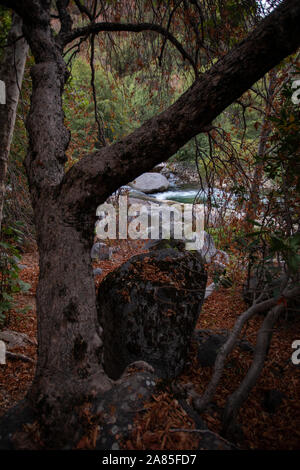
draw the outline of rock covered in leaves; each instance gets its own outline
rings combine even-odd
[[[139,410],[141,410],[145,401],[150,399],[155,389],[157,378],[151,371],[139,371],[126,374],[109,390],[102,395],[95,401],[93,412],[101,417],[100,422],[101,430],[95,448],[98,450],[120,450],[120,442],[129,437],[134,425],[134,418]]]
[[[153,449],[153,438],[156,439],[153,434],[157,434],[157,429],[153,429],[153,422],[157,422],[157,410],[155,403],[159,402],[161,411],[170,427],[170,416],[168,411],[172,404],[172,415],[184,420],[183,430],[190,431],[189,425],[193,423],[200,438],[199,450],[237,450],[235,446],[207,428],[206,424],[184,399],[175,400],[167,398],[165,393],[159,393],[156,389],[157,378],[151,368],[137,364],[130,366],[112,388],[96,399],[93,405],[93,414],[100,417],[100,428],[95,445],[95,450],[121,450],[126,442],[126,449],[141,450],[147,448]],[[182,433],[182,429],[170,429],[168,438],[176,441],[176,437]],[[155,395],[155,401],[150,399]],[[189,433],[184,437],[190,437]]]
[[[182,250],[183,243],[163,241],[148,253],[136,255],[116,270],[108,275],[102,283],[98,295],[98,303],[99,321],[104,331],[103,335],[104,347],[104,367],[110,377],[117,379],[128,364],[140,360],[146,361],[154,367],[156,373],[165,378],[172,378],[179,374],[184,366],[187,352],[195,325],[199,315],[204,297],[207,275],[204,269],[201,257],[198,253]]]

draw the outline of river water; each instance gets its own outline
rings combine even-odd
[[[151,194],[151,197],[153,197],[159,201],[166,200],[170,200],[182,203],[193,203],[198,194],[197,201],[198,203],[205,202],[208,194],[207,190],[201,191],[198,184],[183,184],[185,185],[172,186],[168,190],[161,192]],[[213,193],[214,205],[221,204],[223,198],[226,197],[226,193],[220,189],[214,188]]]

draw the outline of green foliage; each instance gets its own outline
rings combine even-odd
[[[11,11],[2,6],[0,6],[0,62],[1,62],[3,55],[4,51],[3,46],[5,46],[9,30],[10,30],[11,24]]]
[[[17,308],[14,298],[15,294],[28,291],[30,289],[30,285],[19,278],[20,269],[18,264],[21,258],[19,246],[23,242],[22,232],[20,229],[20,224],[17,222],[15,227],[9,226],[2,226],[2,237],[0,243],[0,269],[1,273],[0,278],[0,326],[4,324],[8,317],[9,313],[13,308],[20,313],[25,313],[28,309],[27,307],[22,309]]]
[[[175,153],[170,160],[172,161],[185,162],[189,163],[190,162],[195,162],[196,148],[195,141],[196,140],[192,139]],[[206,135],[203,133],[197,136],[198,146],[199,150],[203,150],[207,153],[209,149],[208,141]],[[204,174],[201,161],[199,162],[200,170],[201,174]]]
[[[227,237],[227,235],[223,227],[210,227],[208,231],[209,233],[212,237],[217,247],[224,250],[228,248],[226,241]]]
[[[104,69],[99,62],[95,62],[95,83],[98,113],[102,120],[106,140],[111,143],[125,136],[165,107],[171,104],[171,100],[176,99],[178,92],[167,93],[161,90],[158,78],[146,74],[145,70],[141,69],[117,78],[113,73]],[[97,130],[95,122],[93,97],[90,84],[91,78],[90,64],[79,56],[73,61],[72,70],[72,75],[67,85],[64,97],[64,110],[66,118],[66,123],[72,134],[72,139],[69,151],[69,161],[76,162],[84,152],[89,152],[98,147],[97,136]],[[180,155],[186,152],[185,148]],[[191,153],[188,158],[192,159]]]
[[[66,117],[72,118],[72,126],[74,130],[84,136],[86,127],[90,127],[90,133],[92,131],[94,120],[94,107],[90,84],[90,69],[89,64],[78,57],[73,66],[72,75],[72,79],[67,90],[67,98],[66,102],[72,107],[65,106]],[[96,68],[95,83],[97,98],[98,111],[104,123],[106,138],[111,141],[125,133],[128,124],[126,120],[126,106],[121,92],[114,82],[113,76],[109,73],[106,73],[97,63]],[[73,99],[76,104],[75,116],[73,115],[72,104]]]
[[[253,232],[240,232],[235,240],[235,244],[243,253],[248,255],[249,267],[256,270],[261,273],[266,280],[271,283],[278,274],[282,273],[282,266],[273,260],[277,259],[282,259],[291,275],[298,275],[300,267],[300,233],[296,233],[290,236],[286,236],[278,230],[274,232],[267,228],[263,228],[258,222],[255,222],[256,227]]]
[[[269,118],[273,125],[273,132],[270,140],[274,150],[260,158],[256,157],[257,163],[262,164],[267,177],[274,181],[276,185],[268,197],[273,205],[276,215],[282,223],[272,224],[247,235],[248,239],[252,239],[249,247],[254,254],[260,245],[265,255],[264,261],[268,263],[276,256],[285,262],[287,268],[292,275],[299,273],[300,265],[300,233],[295,231],[295,224],[299,222],[300,166],[299,162],[300,150],[299,140],[300,124],[300,107],[292,101],[292,93],[291,82],[287,82],[283,87],[277,102],[277,112]]]
[[[295,274],[299,271],[300,267],[300,256],[299,252],[300,248],[300,233],[297,233],[289,237],[284,238],[280,235],[274,234],[270,236],[270,258],[276,254],[280,254],[286,263],[291,273]]]
[[[4,225],[9,226],[15,226],[17,221],[22,222],[22,229],[24,236],[24,241],[31,243],[35,237],[34,220],[25,168],[23,163],[26,155],[28,142],[25,124],[26,116],[29,110],[31,90],[30,68],[34,63],[33,57],[29,56],[27,60],[22,84],[21,93],[22,99],[19,100],[11,147],[9,155],[7,176],[6,183],[7,189],[4,202]]]
[[[138,85],[138,73],[130,77],[125,77],[121,80],[115,79],[111,72],[107,71],[97,62],[95,68],[95,85],[97,97],[98,114],[101,118],[104,128],[105,137],[109,143],[119,139],[129,133],[151,114],[151,102],[146,106],[148,92],[144,86]],[[80,57],[74,61],[72,69],[72,76],[66,88],[64,99],[64,110],[66,118],[66,122],[72,133],[72,139],[76,144],[75,148],[71,148],[72,152],[71,159],[76,161],[82,153],[90,151],[97,146],[97,132],[94,114],[94,106],[90,83],[91,78],[90,65]]]
[[[283,88],[280,98],[280,107],[279,112],[275,115],[270,117],[274,127],[274,132],[271,141],[275,148],[274,151],[266,155],[261,160],[258,156],[256,157],[257,163],[264,162],[264,171],[270,179],[282,181],[283,176],[289,181],[289,185],[294,185],[299,194],[300,188],[300,166],[299,162],[300,150],[299,140],[300,126],[300,105],[292,103],[292,96],[293,92],[290,81]]]

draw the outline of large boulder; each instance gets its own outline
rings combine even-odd
[[[227,330],[223,330],[222,333],[218,333],[214,334],[211,330],[194,330],[193,338],[196,342],[198,346],[198,360],[199,364],[203,367],[210,367],[214,366],[217,356],[222,346],[225,344],[229,337],[230,332]],[[253,353],[254,349],[251,343],[246,340],[238,340],[237,345],[241,351],[246,352]]]
[[[138,411],[142,411],[144,402],[150,400],[155,390],[157,378],[149,368],[144,369],[140,366],[138,369],[134,366],[129,368],[116,383],[105,393],[98,396],[93,405],[93,413],[100,417],[101,432],[99,433],[95,448],[95,450],[120,450],[120,444],[129,438],[134,426],[134,419]]]
[[[123,447],[122,443],[127,440],[137,442],[136,424],[142,415],[146,410],[144,403],[150,400],[153,395],[156,391],[157,378],[149,367],[144,368],[143,363],[140,365],[136,364],[128,368],[122,376],[119,381],[115,382],[111,389],[97,397],[93,405],[92,413],[100,417],[99,423],[101,430],[96,441],[95,450],[118,450]],[[237,447],[217,434],[208,429],[206,423],[183,398],[178,398],[177,408],[193,423],[195,428],[201,431],[200,437],[199,450],[237,450]]]
[[[162,241],[165,247],[155,249],[148,253],[140,254],[135,256],[113,272],[107,275],[100,287],[98,295],[98,319],[103,329],[104,353],[104,367],[110,378],[117,379],[128,364],[141,360],[145,361],[152,365],[159,376],[166,378],[172,378],[179,374],[183,369],[189,345],[203,302],[207,279],[207,275],[204,269],[201,256],[197,253],[182,250],[181,245],[171,241]],[[174,245],[168,248],[168,244]]]
[[[128,184],[134,189],[142,192],[147,194],[150,193],[154,193],[167,190],[169,186],[169,182],[166,177],[159,173],[153,172],[143,173],[132,182]]]
[[[93,246],[91,250],[91,258],[99,261],[108,260],[111,258],[113,250],[112,248],[107,246],[105,243],[101,242],[96,242]]]

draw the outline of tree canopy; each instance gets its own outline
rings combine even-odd
[[[96,208],[116,190],[160,163],[169,159],[192,141],[198,168],[200,164],[207,183],[213,184],[213,172],[223,167],[219,180],[231,179],[233,191],[243,207],[245,227],[236,222],[240,235],[251,234],[264,249],[268,241],[268,256],[281,252],[287,267],[287,274],[280,291],[284,298],[289,299],[299,295],[298,278],[299,221],[297,215],[298,199],[284,193],[286,186],[299,190],[298,153],[299,111],[285,97],[290,93],[287,83],[298,67],[300,4],[298,0],[261,2],[252,0],[191,1],[181,0],[156,1],[152,0],[121,1],[75,0],[0,0],[4,22],[8,25],[11,11],[22,21],[22,35],[6,45],[8,49],[26,39],[31,55],[30,106],[26,116],[28,146],[24,161],[34,215],[40,270],[37,293],[38,341],[38,359],[35,377],[25,402],[4,420],[4,427],[28,418],[28,412],[40,423],[44,448],[75,447],[82,437],[83,430],[82,405],[92,403],[115,385],[102,365],[103,342],[97,319],[96,294],[90,257],[90,249],[93,241]],[[205,394],[194,401],[199,413],[207,406],[222,374],[224,363],[245,323],[261,308],[271,309],[258,336],[257,360],[225,410],[224,429],[228,426],[262,366],[268,343],[264,338],[266,329],[272,329],[282,309],[276,296],[250,308],[241,316],[216,363],[215,373]],[[278,198],[284,198],[285,204],[276,215],[285,227],[284,234],[265,233],[265,226],[257,233],[255,217],[261,203],[257,189],[264,173],[278,183],[277,194],[270,200],[267,213],[276,214]],[[238,238],[254,263],[255,251],[246,235]],[[18,437],[13,445],[18,447]],[[84,150],[78,148],[84,142]]]

